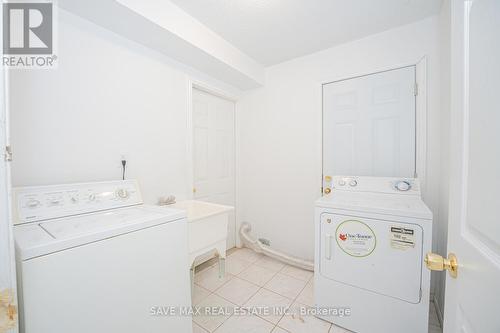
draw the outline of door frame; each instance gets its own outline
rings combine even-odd
[[[353,73],[346,76],[342,76],[323,81],[319,85],[321,100],[321,119],[319,132],[319,141],[321,149],[319,172],[321,176],[320,183],[320,188],[322,188],[324,175],[323,172],[323,151],[324,147],[323,140],[323,122],[324,118],[323,89],[324,85],[332,83],[366,76],[409,67],[415,67],[415,77],[418,89],[416,99],[416,106],[415,110],[416,114],[415,125],[416,123],[415,140],[416,147],[415,154],[415,173],[420,181],[421,189],[425,194],[427,175],[426,177],[427,153],[427,112],[428,107],[427,94],[427,56],[425,55],[414,62],[387,67],[377,68],[372,71],[360,73]]]
[[[193,89],[196,89],[232,102],[234,103],[234,115],[233,119],[234,133],[234,152],[234,204],[235,226],[235,243],[236,247],[241,247],[241,241],[239,235],[239,230],[240,222],[238,204],[239,203],[237,191],[239,180],[238,164],[239,156],[237,147],[239,146],[239,137],[237,129],[237,109],[239,96],[224,89],[219,88],[203,81],[191,78],[187,78],[187,124],[186,151],[187,167],[188,171],[187,176],[187,182],[186,197],[189,201],[193,199],[194,178],[193,141]]]
[[[7,281],[1,281],[10,284],[9,288],[12,293],[12,304],[17,310],[18,306],[17,273],[16,272],[15,245],[13,232],[12,211],[12,194],[11,171],[10,162],[6,160],[6,146],[10,146],[10,118],[9,79],[9,71],[6,67],[0,70],[0,80],[2,80],[0,88],[4,90],[0,92],[0,96],[4,96],[3,101],[0,100],[0,113],[2,111],[5,122],[5,132],[1,133],[0,146],[0,163],[5,163],[5,173],[0,175],[0,177],[5,177],[4,182],[6,186],[5,193],[5,202],[0,202],[0,207],[5,208],[3,215],[6,219],[0,218],[0,234],[4,235],[2,241],[6,240],[5,248],[8,248],[8,255],[3,257],[4,261],[0,262],[0,265],[5,266],[5,272],[3,267],[1,268],[4,274],[8,269],[10,277],[7,277]],[[7,331],[14,333],[18,332],[18,316],[15,316],[15,327]],[[0,292],[4,288],[0,285]],[[2,207],[5,203],[8,207]],[[1,25],[0,30],[1,33]]]

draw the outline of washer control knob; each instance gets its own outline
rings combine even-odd
[[[411,189],[411,185],[410,182],[406,181],[400,181],[395,184],[395,188],[399,191],[407,191]]]
[[[129,196],[129,192],[125,189],[118,189],[116,192],[117,197],[121,199],[127,199]]]
[[[345,186],[346,185],[346,181],[344,179],[340,179],[338,183],[340,186]]]
[[[51,198],[50,204],[53,205],[58,205],[62,202],[61,201],[60,199],[54,199],[56,198],[52,199]]]
[[[93,201],[95,201],[96,197],[97,196],[93,193],[92,193],[88,195],[88,200],[92,202]]]
[[[33,199],[31,199],[26,203],[29,208],[35,208],[40,205],[40,201]]]
[[[358,182],[357,184],[357,181],[354,179],[350,181],[349,184],[352,188],[353,187],[357,186]]]

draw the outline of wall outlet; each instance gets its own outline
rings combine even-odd
[[[270,246],[271,243],[270,240],[262,238],[257,239],[259,240],[259,243],[260,241],[263,245]]]

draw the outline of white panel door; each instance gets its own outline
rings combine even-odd
[[[17,297],[15,272],[14,249],[12,227],[10,215],[10,173],[9,164],[6,160],[5,147],[9,144],[8,117],[6,99],[6,83],[4,67],[0,66],[0,169],[0,332],[7,332],[12,333],[17,332],[17,317],[14,310],[17,306]],[[2,28],[2,17],[0,14],[0,35],[2,35],[1,26]]]
[[[444,333],[500,333],[500,318],[499,314],[500,296],[500,153],[500,104],[498,94],[500,90],[500,0],[476,0],[472,1],[454,0],[452,4],[452,25],[451,130],[450,194],[448,236],[448,251],[455,254],[459,265],[457,278],[453,278],[447,273],[445,298]]]
[[[215,96],[197,89],[193,89],[193,146],[194,180],[193,197],[198,200],[234,206],[235,202],[235,151],[234,118],[235,106],[234,102]],[[228,225],[228,237],[227,248],[235,247],[235,220],[234,213],[232,213]]]
[[[403,68],[335,82],[323,85],[323,175],[390,176],[413,177],[415,172],[415,66]]]

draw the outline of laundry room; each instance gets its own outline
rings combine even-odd
[[[168,332],[195,333],[277,333],[500,332],[500,320],[494,311],[500,295],[500,226],[496,221],[500,182],[494,173],[500,166],[500,154],[494,148],[500,133],[497,91],[500,86],[500,24],[500,2],[493,0],[359,0],[355,1],[323,0],[88,0],[3,1],[2,6],[3,63],[0,90],[0,145],[3,158],[0,169],[0,333]]]

